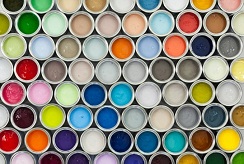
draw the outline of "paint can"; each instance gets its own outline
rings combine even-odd
[[[83,38],[87,37],[92,34],[92,33],[94,30],[94,20],[92,16],[88,13],[83,11],[79,11],[77,12],[76,12],[70,17],[69,22],[69,30],[71,33],[73,35],[79,38]],[[81,27],[83,28],[80,28]]]
[[[233,33],[227,33],[225,34],[224,34],[218,39],[217,44],[217,50],[220,55],[224,58],[228,60],[232,60],[238,57],[242,53],[243,49],[243,43],[240,37]]]
[[[202,160],[201,159],[196,153],[192,152],[185,152],[183,153],[177,158],[176,163],[180,163],[185,164],[189,162],[191,162],[195,164],[202,164]]]
[[[11,154],[15,152],[20,148],[22,140],[21,136],[19,132],[13,128],[9,127],[6,127],[0,130],[0,152],[4,153],[5,154]]]
[[[159,150],[161,144],[161,140],[159,134],[154,130],[147,128],[145,128],[137,133],[135,137],[135,146],[138,152],[139,152],[144,155],[151,155],[155,153]]]
[[[162,95],[161,90],[157,84],[152,82],[144,82],[137,87],[135,95],[136,100],[138,104],[144,108],[152,108],[157,106],[160,102],[162,98]]]
[[[102,60],[96,65],[96,67],[95,74],[98,80],[102,83],[107,85],[111,85],[115,83],[120,79],[121,75],[121,67],[119,63],[115,60],[110,58],[106,58]]]
[[[239,12],[235,14],[234,15],[231,20],[231,26],[233,30],[236,34],[240,36],[244,36],[244,32],[242,28],[241,28],[243,24],[242,20],[244,16],[244,12],[242,11]]]
[[[83,0],[73,0],[69,1],[61,0],[56,0],[56,5],[58,9],[62,12],[66,14],[70,14],[75,13],[79,11],[82,5]]]
[[[54,53],[55,49],[55,44],[52,38],[49,36],[45,34],[37,34],[30,40],[28,48],[29,48],[29,53],[30,51],[31,56],[40,61],[46,60],[50,58]]]
[[[26,7],[26,1],[24,0],[16,1],[16,0],[14,1],[4,0],[2,1],[1,2],[1,7],[3,10],[4,11],[9,14],[14,15],[15,15],[23,11]]]
[[[224,11],[216,9],[210,11],[204,16],[203,23],[204,30],[208,33],[213,36],[220,36],[227,32],[227,29],[228,31],[230,25],[230,21],[228,16]]]
[[[108,53],[108,43],[106,39],[99,35],[91,35],[84,40],[82,50],[83,48],[83,53],[85,57],[91,61],[99,61],[106,57]]]
[[[0,16],[1,20],[0,27],[1,25],[0,29],[1,33],[0,31],[0,37],[7,35],[11,30],[12,28],[12,20],[10,16],[6,13],[4,12],[0,12]]]
[[[107,140],[105,134],[100,130],[96,128],[90,128],[86,130],[82,133],[80,140],[81,148],[86,152],[91,155],[95,155],[101,153],[104,149],[106,146]]]
[[[168,107],[163,105],[160,105],[155,107],[150,111],[148,119],[150,127],[151,127],[155,130],[159,132],[165,132],[172,128],[174,124],[175,120],[174,119],[174,114],[172,110]]]
[[[146,125],[148,119],[146,111],[141,106],[137,105],[131,105],[124,110],[122,114],[122,123],[124,127],[130,131],[134,132],[142,130]]]
[[[120,14],[124,14],[129,12],[135,7],[136,1],[137,0],[125,0],[121,1],[115,0],[110,0],[110,5],[111,9]]]
[[[201,77],[202,71],[202,65],[200,61],[196,58],[191,56],[186,56],[182,58],[177,62],[176,69],[176,73],[179,79],[184,82],[187,83],[191,83],[197,80]]]
[[[134,90],[132,86],[126,82],[122,81],[121,81],[112,85],[109,90],[108,97],[112,105],[118,108],[125,108],[132,104],[132,103],[134,100]]]
[[[20,82],[16,80],[10,80],[6,82],[1,86],[1,98],[3,103],[9,106],[17,106],[24,102],[24,101],[26,97],[26,90],[24,85]]]
[[[5,105],[0,104],[0,129],[4,128],[8,124],[10,115],[8,110]]]
[[[242,159],[244,155],[244,151],[242,150],[237,150],[237,151],[233,153],[230,159],[230,163],[233,164],[238,164],[241,160],[242,162],[241,158]]]
[[[91,82],[87,84],[83,87],[81,94],[82,101],[83,101],[85,105],[91,108],[98,108],[104,105],[107,99],[107,90],[104,85],[98,82]]]
[[[41,71],[42,76],[44,80],[51,84],[58,84],[62,82],[66,78],[67,74],[67,68],[66,63],[62,60],[58,58],[50,58],[43,63]]]
[[[28,3],[28,4],[30,8],[30,9],[39,14],[43,14],[51,10],[53,7],[55,3],[55,0],[46,0],[42,1],[36,0],[29,0]]]
[[[166,152],[162,151],[160,151],[155,153],[150,157],[149,162],[151,164],[158,164],[158,160],[160,163],[164,163],[162,162],[166,163],[175,164],[174,160],[172,156]]]
[[[51,144],[51,138],[49,133],[44,129],[40,127],[37,127],[33,128],[26,133],[24,142],[28,151],[35,154],[41,154],[47,151],[49,148]]]
[[[1,152],[0,155],[0,162],[3,164],[7,164],[7,160],[5,156],[5,154],[4,156]]]
[[[244,125],[242,117],[242,113],[244,109],[244,105],[242,104],[238,104],[233,107],[232,108],[230,112],[230,120],[232,125],[239,129],[244,129]]]
[[[58,153],[54,151],[48,151],[44,153],[39,157],[38,163],[41,164],[43,164],[57,162],[59,164],[64,164],[64,160],[62,156]]]
[[[18,59],[16,63],[15,62],[14,71],[15,77],[20,81],[24,83],[29,83],[34,81],[39,77],[40,73],[40,65],[38,61],[32,57],[26,56],[24,57],[20,57],[22,58]]]
[[[244,64],[243,66],[244,58],[242,57],[240,58],[236,58],[238,59],[233,60],[230,66],[230,74],[233,79],[237,82],[242,83],[244,83]]]
[[[110,105],[105,105],[97,110],[94,116],[95,120],[94,118],[97,127],[103,131],[107,132],[112,131],[118,127],[120,123],[120,114],[117,109]]]
[[[109,4],[109,0],[93,1],[87,0],[83,0],[83,3],[84,9],[88,11],[89,13],[94,14],[99,14],[103,12],[107,9]]]
[[[175,74],[175,68],[174,64],[171,59],[170,59],[166,57],[159,57],[155,59],[151,62],[151,63],[149,67],[149,73],[152,79],[156,82],[162,84],[162,83],[166,83],[173,79],[173,78]]]
[[[148,2],[150,1],[144,0],[137,0],[136,3],[138,8],[144,12],[148,13],[152,13],[156,11],[161,7],[163,0],[159,0]]]
[[[205,126],[213,130],[218,130],[222,128],[227,124],[228,120],[228,112],[226,108],[221,104],[217,103],[211,103],[203,109],[202,116],[203,124],[204,122]]]
[[[120,128],[114,130],[109,134],[108,139],[108,146],[111,151],[117,155],[124,155],[128,153],[132,150],[134,144],[134,140],[133,136],[128,130]]]
[[[127,154],[122,158],[121,163],[122,164],[129,164],[134,162],[135,163],[147,164],[147,160],[146,159],[141,153],[135,152],[131,152]]]
[[[87,107],[83,105],[77,105],[73,107],[72,107],[69,111],[67,115],[67,119],[69,126],[73,129],[77,131],[83,131],[87,129],[92,125],[93,121],[93,114],[91,110]]]
[[[106,163],[119,164],[120,162],[117,156],[111,152],[105,151],[106,152],[102,152],[97,155],[94,160],[94,164],[102,164]]]
[[[198,12],[202,13],[206,13],[210,11],[215,7],[217,0],[207,0],[203,2],[204,1],[198,0],[190,0],[191,7]]]
[[[91,164],[92,162],[91,157],[85,152],[83,151],[78,150],[71,152],[66,158],[66,164],[75,163],[77,163],[77,161],[82,162],[86,164]]]
[[[136,44],[136,52],[140,58],[144,59],[144,60],[148,61],[152,60],[156,58],[161,54],[162,48],[161,40],[156,36],[152,34],[145,34],[141,36],[140,36],[137,41]]]
[[[36,164],[36,160],[34,156],[30,153],[26,151],[19,151],[15,153],[11,156],[10,163],[13,164],[20,164],[21,162],[27,164]],[[3,164],[5,164],[4,162]]]
[[[240,102],[243,93],[241,88],[240,84],[233,80],[228,79],[230,80],[225,80],[223,81],[217,86],[216,93],[217,100],[222,104],[226,106],[233,106]]]
[[[0,83],[3,83],[7,81],[12,77],[13,73],[13,65],[10,60],[4,57],[0,57],[0,68],[1,72],[0,79]]]
[[[33,128],[35,125],[37,121],[37,115],[36,111],[32,107],[28,105],[23,104],[14,108],[11,113],[11,123],[15,129],[19,130],[20,131],[27,131]]]
[[[79,140],[77,133],[75,131],[68,127],[62,127],[55,131],[55,132],[52,137],[52,142],[54,146],[55,149],[59,152],[63,154],[65,154],[73,152],[76,148],[78,146]]]
[[[205,156],[203,160],[203,164],[208,164],[206,163],[213,164],[217,162],[219,162],[229,164],[229,158],[227,154],[222,151],[218,150],[213,150],[209,152],[205,155]]]
[[[170,11],[170,12],[177,13],[182,11],[185,10],[189,3],[189,0],[178,0],[174,1],[168,0],[163,0],[164,7]]]
[[[175,119],[178,126],[182,129],[188,131],[192,130],[196,128],[200,125],[201,121],[201,113],[198,107],[192,104],[185,104],[181,106],[177,109],[177,110],[175,114]]]
[[[218,0],[218,6],[224,11],[229,14],[232,14],[238,12],[243,6],[244,1],[242,0],[238,0],[234,2],[231,3],[230,1],[226,0]]]

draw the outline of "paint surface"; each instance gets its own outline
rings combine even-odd
[[[179,111],[178,109],[178,114],[176,119],[178,119],[178,123],[183,127],[187,129],[191,129],[195,127],[195,126],[199,124],[199,119],[201,119],[201,117],[198,113],[196,109],[192,106],[188,105],[183,106]]]
[[[92,106],[96,106],[101,104],[105,100],[106,96],[105,98],[105,92],[102,86],[101,86],[97,84],[92,84],[90,85],[85,89],[84,94],[85,101]]]
[[[19,77],[24,80],[30,80],[34,79],[37,75],[39,70],[38,71],[38,67],[35,61],[31,59],[25,59],[21,60],[17,65],[16,68],[16,72]]]
[[[65,59],[70,60],[75,58],[79,56],[80,54],[80,49],[79,44],[74,38],[70,37],[71,38],[66,38],[62,39],[58,46],[58,51],[61,56]]]
[[[31,155],[27,152],[17,152],[19,153],[15,155],[11,161],[12,164],[23,164],[21,163],[30,164],[35,164],[35,161]]]
[[[237,125],[241,127],[244,127],[244,115],[243,117],[244,110],[244,106],[241,105],[237,107],[233,110],[233,112],[231,116],[233,120],[233,122]]]
[[[244,35],[244,31],[242,27],[243,27],[244,23],[243,19],[244,17],[244,13],[241,13],[237,15],[233,20],[232,26],[234,31],[239,35]]]
[[[50,154],[46,154],[45,157],[44,155],[40,161],[40,164],[51,164],[49,163],[56,164],[62,164],[63,163],[58,155],[52,153],[48,153]]]
[[[227,117],[223,109],[222,108],[222,107],[215,105],[212,106],[208,108],[207,109],[205,113],[203,118],[207,125],[211,127],[216,128],[222,126],[225,122],[226,117]]]
[[[189,2],[189,0],[173,0],[175,1],[169,0],[165,0],[164,3],[165,6],[170,10],[174,12],[179,12],[185,9],[187,6]]]
[[[119,120],[119,117],[115,110],[117,110],[110,107],[104,107],[98,112],[97,117],[97,121],[100,126],[105,129],[111,129],[115,127]]]
[[[61,35],[66,31],[68,23],[67,18],[59,12],[51,12],[46,15],[45,14],[45,19],[42,20],[42,27],[45,32],[46,33],[51,36],[55,36],[56,37]]]
[[[31,5],[36,11],[41,12],[45,12],[49,10],[52,6],[53,0],[41,0],[43,1],[37,0],[30,0],[31,4]]]
[[[212,145],[213,141],[213,139],[211,135],[208,131],[204,130],[197,130],[197,131],[193,133],[191,140],[193,147],[199,151],[206,151],[210,149]]]
[[[38,29],[40,25],[40,23],[38,17],[34,14],[30,12],[25,13],[21,14],[18,20],[18,29],[24,34],[31,34],[35,33]]]
[[[180,153],[185,147],[187,141],[186,140],[182,133],[181,133],[177,131],[173,131],[169,133],[168,133],[163,142],[164,142],[165,148],[169,151],[173,153]]]
[[[219,0],[219,3],[222,8],[228,12],[234,12],[239,9],[242,4],[242,1],[240,0],[230,1],[232,0]]]
[[[106,7],[107,1],[108,0],[86,0],[84,1],[86,6],[90,11],[95,12],[100,12]]]
[[[31,102],[37,105],[43,105],[47,103],[51,100],[52,96],[52,90],[50,86],[46,82],[42,81],[37,81],[33,83],[29,86],[28,91],[28,98],[30,101]]]
[[[66,69],[64,64],[59,60],[52,60],[54,61],[49,61],[44,67],[44,74],[47,79],[52,82],[60,82],[66,75]]]
[[[124,24],[123,22],[124,29],[126,33],[132,36],[138,36],[144,33],[145,31],[146,25],[146,21],[145,21],[143,16],[137,13],[133,13],[135,14],[132,14],[128,15],[124,20]]]
[[[213,5],[214,1],[215,0],[192,0],[193,3],[196,8],[200,10],[207,10]]]
[[[0,154],[0,163],[6,164],[6,160],[4,155],[2,154]]]
[[[31,53],[36,59],[40,60],[44,60],[48,58],[53,54],[55,47],[54,43],[53,43],[52,39],[46,36],[40,36],[36,37],[36,38],[32,40],[31,45],[29,48],[29,49]]]
[[[171,32],[174,25],[174,22],[172,20],[172,16],[166,13],[162,12],[159,12],[157,13],[151,17],[151,19],[149,23],[149,28],[150,26],[151,31],[157,35],[161,36],[166,35]]]
[[[24,4],[24,0],[18,0],[20,1],[12,0],[3,0],[3,4],[4,6],[8,11],[15,12],[20,10]]]
[[[18,36],[9,36],[3,43],[3,51],[4,53],[8,58],[13,59],[20,58],[25,52],[25,42]]]
[[[112,14],[107,13],[109,14],[103,14],[105,15],[101,16],[97,22],[97,26],[96,28],[99,33],[103,36],[108,37],[112,37],[116,35],[121,27],[119,23],[121,22],[117,19],[117,18],[115,13],[110,13]]]
[[[71,111],[69,116],[67,117],[69,117],[69,121],[72,127],[77,130],[82,130],[88,128],[88,127],[90,124],[92,120],[92,115],[87,108],[80,106],[75,107],[72,111]]]
[[[199,19],[196,14],[189,12],[188,12],[184,13],[184,14],[180,16],[179,20],[178,24],[179,22],[179,26],[182,31],[186,33],[195,33],[193,32],[197,31],[198,28],[200,24]]]
[[[80,60],[76,62],[75,61],[75,65],[74,63],[73,65],[69,67],[70,73],[69,75],[75,83],[81,84],[85,84],[89,82],[93,78],[94,74],[94,72],[93,74],[94,69],[90,64],[88,61],[84,60]]]
[[[224,156],[220,153],[215,152],[215,153],[210,154],[207,158],[206,160],[206,164],[217,164],[215,163],[222,164],[227,164],[227,161]]]
[[[79,14],[77,15],[71,20],[71,24],[70,28],[75,35],[79,37],[83,37],[89,35],[92,29],[92,23],[93,23],[91,19],[87,15],[83,14]],[[65,3],[65,0],[63,0],[61,1]],[[74,0],[76,1],[78,0]]]
[[[244,152],[240,152],[238,153],[234,156],[234,157],[232,161],[232,164],[239,164],[243,163],[244,159]]]
[[[209,80],[214,81],[220,81],[224,79],[229,73],[229,66],[227,62],[222,58],[215,57],[211,57],[204,63],[203,70],[205,74],[205,75]]]
[[[158,59],[152,66],[152,74],[154,77],[156,79],[163,82],[164,81],[165,81],[171,78],[171,77],[173,73],[173,67],[169,61],[164,59]]]
[[[97,67],[97,73],[96,75],[99,80],[100,81],[105,84],[112,84],[114,83],[119,79],[120,75],[120,65],[114,60],[106,60],[106,59],[98,66]]]
[[[4,130],[0,132],[0,148],[2,151],[9,152],[13,151],[18,147],[19,143],[20,142],[21,142],[18,136],[15,131],[9,130]]]
[[[48,128],[55,129],[59,127],[63,124],[64,116],[65,118],[63,111],[58,106],[54,105],[46,105],[48,106],[44,107],[43,111],[41,113],[41,120],[44,125]]]
[[[149,121],[152,128],[153,128],[159,131],[166,131],[172,127],[174,122],[174,116],[170,113],[169,109],[163,106],[159,106],[157,107],[151,112],[150,113]]]
[[[121,153],[125,152],[129,150],[132,144],[131,138],[129,134],[123,131],[118,131],[116,132],[111,136],[110,140],[110,144],[113,150],[119,153]]]
[[[145,10],[154,10],[156,8],[158,8],[156,7],[160,4],[160,0],[150,0],[152,1],[144,0],[140,0],[138,1],[140,6]]]
[[[118,164],[118,161],[115,155],[111,154],[107,152],[108,153],[104,153],[97,157],[95,161],[94,160],[94,164],[105,164],[103,163],[110,164]]]
[[[212,51],[213,49],[213,45],[212,41],[209,37],[202,35],[201,36],[197,36],[193,41],[191,45],[192,50],[194,54],[200,57],[205,57],[209,55]]]
[[[200,82],[193,86],[192,92],[192,96],[195,101],[199,103],[206,103],[211,100],[213,93],[212,89],[209,84],[208,84],[204,82]]]
[[[241,141],[241,137],[237,131],[233,129],[226,127],[228,128],[226,128],[222,130],[218,133],[217,142],[219,144],[220,148],[221,148],[226,151],[233,151],[237,149],[240,145]]]
[[[138,137],[136,143],[137,144],[139,149],[144,152],[146,153],[150,153],[156,150],[158,146],[159,142],[157,137],[153,132],[149,131],[145,131],[141,133]]]
[[[0,14],[0,35],[4,35],[8,32],[10,24],[10,22],[8,18],[8,17],[3,14]]]
[[[34,114],[32,110],[27,107],[19,107],[13,114],[13,121],[16,126],[23,129],[28,128],[33,125],[34,121],[35,121],[34,118]]]
[[[0,71],[1,73],[0,78],[0,82],[2,82],[6,81],[11,78],[11,77],[13,73],[13,67],[11,63],[8,59],[0,57]]]
[[[225,16],[219,13],[213,13],[209,15],[206,20],[206,26],[209,31],[216,34],[223,32],[225,30],[227,23],[226,18],[224,17]]]
[[[122,0],[124,1],[116,0],[110,0],[110,5],[113,10],[119,13],[126,13],[133,9],[135,5],[135,2],[130,0]]]
[[[89,59],[93,61],[98,61],[105,57],[107,55],[108,51],[108,47],[105,39],[101,37],[94,37],[87,39],[84,43],[85,46],[83,46],[83,52],[85,56]]]
[[[193,155],[189,154],[185,154],[187,155],[182,156],[180,159],[178,164],[190,164],[188,163],[196,164],[200,164],[199,160]]]
[[[90,161],[84,154],[80,153],[77,153],[73,154],[71,157],[70,155],[68,162],[67,160],[67,164],[79,164],[80,163],[85,164],[89,164]]]
[[[133,106],[127,110],[123,113],[124,116],[122,118],[123,123],[126,128],[132,131],[136,131],[139,130],[145,126],[145,122],[147,119],[146,115],[145,115],[140,107],[133,107]]]
[[[186,42],[181,36],[173,35],[174,36],[170,36],[165,42],[165,43],[164,47],[166,52],[168,56],[174,58],[178,58],[182,56],[185,52],[187,47],[186,46]]]
[[[145,36],[141,38],[137,43],[138,53],[139,53],[138,55],[142,58],[147,60],[151,60],[158,56],[161,51],[160,40],[154,36]]]
[[[129,84],[120,83],[122,84],[117,84],[111,91],[111,101],[118,106],[124,106],[129,105],[133,98],[133,90]]]
[[[239,59],[237,60],[232,63],[231,72],[231,73],[234,78],[235,79],[239,82],[244,82],[244,59]]]
[[[27,145],[32,151],[37,152],[41,152],[45,150],[45,149],[49,147],[49,140],[48,136],[46,132],[40,129],[35,129],[33,130],[27,135],[25,140]]]
[[[59,131],[55,137],[55,143],[58,148],[63,151],[68,151],[74,148],[75,148],[77,140],[76,137],[75,133],[70,130],[62,130],[60,131]]]
[[[57,3],[60,9],[65,12],[70,13],[77,11],[80,7],[81,3],[82,3],[81,0],[72,0],[68,1],[64,0],[58,0]]]
[[[75,84],[71,83],[66,82],[68,83],[63,83],[57,87],[55,91],[56,95],[56,99],[58,103],[59,103],[63,106],[72,106],[78,102],[80,98],[80,93],[79,89]]]
[[[20,103],[25,97],[25,92],[21,85],[15,82],[10,82],[12,83],[9,83],[5,86],[4,87],[2,90],[2,97],[7,103],[12,105]]]
[[[221,39],[219,43],[219,50],[222,55],[227,58],[233,58],[240,52],[241,48],[240,42],[236,37],[229,35],[230,36],[226,36]]]
[[[4,128],[2,127],[6,126],[7,122],[8,124],[9,118],[9,112],[5,106],[1,105],[0,106],[0,128]]]
[[[135,163],[140,164],[144,164],[144,162],[143,158],[139,155],[135,154],[132,154],[130,155],[125,159],[124,164],[130,164]]]
[[[186,59],[182,61],[179,65],[178,69],[178,73],[182,79],[189,81],[192,81],[198,77],[201,72],[199,67],[200,67],[198,63],[194,60],[190,59]]]
[[[172,164],[171,159],[167,156],[163,154],[158,154],[160,155],[156,155],[152,160],[151,164],[159,164],[163,163],[168,164]]]
[[[111,47],[113,55],[117,58],[123,60],[128,59],[132,54],[133,56],[133,46],[130,40],[126,38],[120,38],[116,39],[112,44],[112,47]]]

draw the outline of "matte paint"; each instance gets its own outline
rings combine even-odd
[[[215,0],[192,0],[193,4],[197,9],[205,11],[203,10],[207,10],[213,5],[214,1]]]
[[[200,116],[195,108],[189,105],[184,105],[186,106],[182,106],[182,107],[179,111],[178,109],[178,114],[176,119],[178,119],[178,123],[183,127],[187,129],[191,129],[197,125],[198,125],[199,121],[200,118],[201,120],[201,116]]]
[[[56,134],[55,139],[55,143],[58,148],[63,151],[69,151],[74,148],[75,148],[77,141],[76,135],[73,131],[66,129],[60,131]]]
[[[165,7],[173,12],[179,12],[185,9],[187,6],[189,2],[189,0],[173,0],[175,1],[169,0],[164,0],[164,5]]]
[[[212,40],[209,37],[202,35],[195,37],[191,45],[192,50],[194,54],[200,57],[205,57],[207,56],[212,52],[213,46]]]
[[[180,158],[179,163],[180,164],[190,164],[188,163],[200,164],[200,160],[199,162],[198,158],[191,154],[186,154]]]
[[[10,21],[6,15],[1,13],[0,14],[0,35],[5,35],[8,31],[10,27]]]
[[[233,111],[231,116],[233,121],[237,126],[244,127],[244,117],[243,115],[244,111],[244,106],[242,105],[240,105],[236,107]]]
[[[49,153],[45,155],[45,157],[44,155],[40,161],[40,164],[62,164],[62,162],[59,156],[53,153]]]
[[[172,164],[171,159],[167,156],[163,154],[159,154],[155,156],[152,160],[151,164]]]
[[[10,115],[8,110],[5,106],[0,104],[0,129],[4,128],[8,123],[9,121],[9,115]]]
[[[159,142],[157,137],[153,132],[149,131],[145,131],[141,133],[138,137],[136,143],[137,144],[139,149],[144,152],[146,153],[150,153],[156,150],[157,150]]]
[[[82,0],[68,0],[70,1],[62,0],[58,0],[57,3],[57,4],[61,11],[68,13],[72,13],[78,10],[79,9],[82,2]]]
[[[152,66],[152,74],[154,77],[156,79],[160,81],[165,81],[167,80],[172,76],[173,72],[173,67],[170,62],[164,59],[158,59]]]
[[[21,152],[16,152],[18,153],[14,155],[10,163],[13,164],[23,164],[21,163],[30,164],[35,164],[35,160],[32,155],[28,152],[20,151]],[[0,161],[1,163],[1,159]]]
[[[120,60],[125,60],[129,58],[133,55],[134,55],[133,52],[133,45],[129,39],[127,38],[118,38],[112,43],[111,48],[112,54],[110,55],[112,55],[119,59]]]
[[[232,27],[235,33],[242,36],[244,35],[244,31],[242,27],[243,27],[244,23],[243,24],[244,13],[241,12],[234,17],[236,18],[233,18],[232,25]]]
[[[106,98],[105,96],[105,92],[103,87],[97,84],[92,84],[88,86],[84,91],[84,98],[87,103],[92,106],[96,106],[101,104]]]
[[[227,164],[227,161],[225,157],[220,153],[215,152],[211,154],[207,157],[206,162],[206,164],[217,164],[215,163],[222,164]],[[231,163],[234,164],[236,163]],[[238,164],[237,162],[236,164]]]
[[[232,161],[232,164],[242,164],[244,160],[244,152],[241,152],[237,153],[234,157]]]
[[[49,11],[48,10],[52,7],[53,0],[40,0],[42,1],[38,0],[30,0],[30,3],[31,5],[36,11],[44,13],[43,12]]]
[[[154,10],[156,8],[158,8],[156,7],[160,4],[160,0],[150,0],[152,1],[144,0],[138,0],[140,6],[145,10]]]
[[[37,32],[38,29],[40,25],[40,23],[38,18],[34,13],[28,12],[21,14],[19,18],[17,23],[18,27],[18,28],[22,33],[27,35],[32,34],[36,32]]]
[[[25,97],[25,91],[19,83],[15,82],[11,82],[9,83],[3,87],[2,92],[2,97],[7,103],[12,105],[19,104]]]
[[[32,129],[26,136],[25,138],[26,146],[28,146],[31,152],[32,151],[33,151],[37,153],[43,152],[45,150],[49,148],[50,143],[49,138],[49,134],[43,130],[41,129]]]
[[[223,32],[225,30],[227,23],[227,21],[225,17],[220,13],[216,13],[218,12],[214,13],[213,13],[208,16],[206,20],[206,26],[207,28],[210,32],[218,34],[219,33]]]
[[[54,61],[50,61],[43,67],[44,69],[44,74],[45,76],[49,81],[57,83],[58,82],[62,80],[66,75],[66,68],[64,64],[59,60],[52,60]]]
[[[110,142],[111,148],[115,151],[119,153],[121,153],[125,152],[129,150],[132,144],[132,140],[129,134],[128,133],[121,130],[119,131],[118,131],[113,134],[112,135],[109,142]]]
[[[212,89],[210,85],[204,82],[200,82],[200,83],[195,84],[192,89],[192,96],[194,100],[198,103],[206,103],[210,101],[213,95],[213,93]]]
[[[110,107],[104,107],[98,112],[97,117],[97,121],[100,126],[105,129],[110,129],[114,128],[117,124],[119,120],[119,117],[116,111],[114,110],[117,110]]]
[[[24,4],[24,0],[3,0],[3,4],[6,9],[12,12],[15,12],[20,10]]]
[[[230,1],[232,0],[219,0],[219,6],[228,12],[232,13],[233,12],[237,11],[242,5],[242,1],[240,0]]]
[[[241,46],[240,42],[236,37],[229,35],[224,37],[220,40],[219,45],[219,50],[221,54],[225,57],[230,58],[232,58],[239,54],[240,50],[241,50]]]
[[[189,81],[192,81],[198,77],[201,72],[200,71],[200,67],[199,63],[196,63],[198,62],[192,59],[186,59],[182,61],[179,65],[178,69],[178,73],[182,79]]]
[[[199,17],[198,19],[197,15],[191,12],[187,12],[185,13],[179,17],[179,26],[182,31],[186,33],[195,33],[193,32],[197,31],[198,28],[200,24]]]
[[[193,147],[199,151],[206,151],[210,149],[213,143],[213,139],[210,133],[211,132],[209,132],[205,130],[200,129],[200,130],[195,131],[192,136],[191,140]]]
[[[106,7],[107,1],[108,0],[98,0],[100,1],[96,0],[84,0],[84,2],[87,8],[92,12],[96,13],[100,12]]]
[[[90,161],[84,154],[80,153],[74,153],[74,154],[70,156],[68,162],[67,160],[67,164],[89,164],[90,162]]]
[[[34,60],[30,59],[24,59],[19,61],[16,67],[16,72],[19,77],[24,80],[31,80],[35,78],[39,72],[37,64]]]
[[[134,163],[139,164],[145,164],[143,158],[139,155],[135,154],[131,154],[125,158],[124,163],[125,164],[136,164]]]
[[[57,51],[60,55],[62,57],[67,60],[70,60],[75,58],[79,56],[80,54],[80,44],[75,38],[71,37],[66,37],[68,38],[63,38],[59,43],[57,47]]]
[[[104,163],[109,164],[119,164],[118,160],[115,155],[109,152],[104,152],[100,154],[96,157],[96,158],[94,162],[94,164],[106,164]]]
[[[243,58],[239,58],[241,59],[238,59],[232,63],[231,71],[230,71],[235,81],[236,80],[238,82],[242,82],[240,83],[244,82],[244,60]]]
[[[122,26],[124,27],[124,32],[133,37],[140,36],[144,33],[145,33],[147,25],[147,21],[145,19],[145,15],[141,15],[138,13],[130,13],[127,15],[128,16],[124,18],[124,22]]]
[[[185,146],[187,143],[186,139],[183,134],[177,131],[172,131],[168,133],[165,137],[164,142],[163,140],[166,149],[171,152],[174,153],[180,153],[183,149],[184,151]]]
[[[19,137],[16,132],[12,130],[5,129],[0,132],[0,148],[2,151],[9,152],[14,151],[18,146],[21,141]]]
[[[178,58],[182,57],[185,53],[186,49],[188,49],[187,44],[187,43],[182,36],[174,35],[171,36],[166,39],[168,40],[165,40],[164,48],[167,55],[172,58]]]
[[[13,68],[12,64],[7,58],[1,57],[0,58],[0,73],[1,71],[0,77],[0,81],[1,83],[6,81],[10,79],[13,73]]]
[[[35,121],[34,118],[34,114],[35,114],[37,113],[33,113],[33,111],[27,107],[23,107],[25,106],[18,108],[13,114],[13,121],[16,126],[23,129],[28,128],[32,125],[33,125],[34,121]]]
[[[113,10],[119,13],[127,13],[133,9],[135,5],[135,1],[127,0],[120,1],[116,0],[110,0],[110,5]]]
[[[206,111],[204,115],[204,119],[207,125],[211,127],[215,128],[219,127],[223,125],[227,116],[226,115],[224,111],[220,106],[214,105],[210,107],[206,110]]]

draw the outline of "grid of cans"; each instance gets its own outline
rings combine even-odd
[[[129,164],[134,162],[158,164],[164,162],[186,164],[187,160],[197,164],[205,163],[209,164],[216,163],[214,159],[222,159],[223,164],[239,164],[238,158],[244,157],[244,152],[240,149],[243,137],[239,129],[244,129],[244,120],[242,116],[244,105],[240,103],[243,92],[240,83],[244,83],[244,58],[240,57],[243,52],[243,43],[240,36],[244,36],[243,24],[244,12],[240,11],[243,4],[243,0],[236,2],[235,7],[228,6],[228,0],[184,0],[172,2],[168,0],[72,0],[69,4],[63,0],[46,0],[42,2],[35,0],[24,1],[1,0],[0,24],[1,50],[3,55],[0,59],[1,102],[0,107],[0,162],[17,164],[24,159],[29,164],[36,163],[45,164],[49,162],[73,164],[77,163],[114,164],[118,163]],[[3,137],[8,138],[4,142]]]

